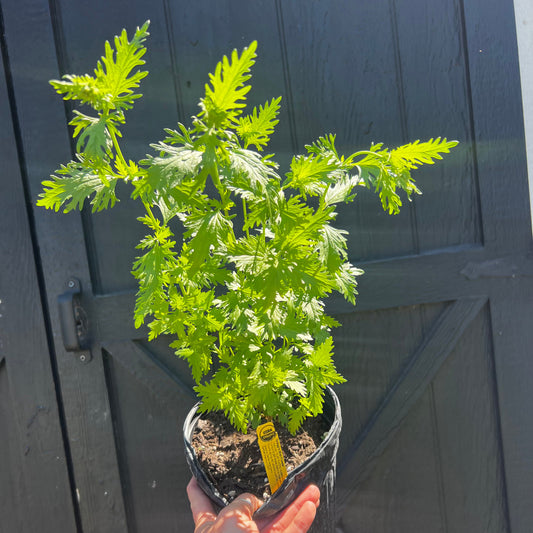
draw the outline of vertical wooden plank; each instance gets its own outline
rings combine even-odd
[[[463,46],[464,39],[461,9],[457,2],[442,2],[438,0],[394,0],[401,71],[402,94],[405,104],[406,128],[406,140],[427,140],[438,136],[460,140],[460,145],[436,165],[421,169],[415,173],[424,195],[414,199],[416,213],[418,249],[422,251],[462,244],[476,244],[481,242],[477,168],[475,163],[471,117],[471,96],[468,84],[468,67]]]
[[[490,336],[490,324],[486,308],[473,322],[463,336],[434,381],[435,408],[443,476],[443,484],[449,530],[456,532],[482,531],[489,533],[502,533],[510,531],[507,521],[507,496],[505,486],[499,430],[498,412]]]
[[[530,249],[531,233],[522,109],[515,22],[512,0],[471,0],[463,3],[469,71],[471,85],[473,120],[479,174],[482,185],[480,194],[483,223],[484,243],[487,248],[498,249],[501,254],[515,250]]]
[[[8,533],[12,531],[76,531],[76,521],[50,356],[26,203],[22,176],[19,164],[6,77],[9,72],[3,61],[7,56],[4,48],[0,70],[0,156],[2,163],[0,206],[0,226],[2,233],[0,244],[0,428],[1,435],[0,468],[0,530]]]
[[[0,366],[0,427],[3,435],[0,441],[0,484],[0,511],[2,515],[2,522],[0,526],[0,533],[8,533],[12,531],[29,531],[29,514],[24,510],[31,498],[31,487],[27,486],[24,473],[25,467],[23,460],[24,452],[18,437],[18,430],[15,418],[19,412],[13,405],[5,361],[1,361]],[[58,502],[58,509],[63,505],[67,509],[66,501]]]
[[[481,200],[485,246],[503,252],[510,250],[531,250],[531,232],[527,185],[520,84],[513,4],[511,0],[481,2],[474,0],[463,5],[473,102],[473,115],[479,163],[479,172],[484,184],[481,190]],[[524,309],[530,309],[533,293],[530,279],[510,279],[491,292],[491,315],[501,421],[503,449],[511,530],[515,533],[524,533],[530,530],[533,522],[533,509],[526,495],[533,493],[533,433],[530,422],[525,419],[531,411],[531,313]]]
[[[358,149],[366,149],[374,142],[383,142],[389,145],[399,145],[403,141],[404,122],[396,56],[397,44],[393,38],[391,12],[388,1],[380,0],[375,2],[310,2],[304,1],[280,3],[284,24],[289,72],[298,149],[303,153],[304,145],[327,133],[337,133],[337,144],[340,152],[352,153]],[[348,247],[352,261],[375,259],[416,252],[409,209],[394,217],[390,217],[381,210],[379,199],[371,191],[362,190],[353,204],[338,207],[337,226],[349,229]]]
[[[533,4],[528,0],[514,0],[514,6],[519,57],[522,97],[527,158],[527,164],[529,179],[529,193],[531,212],[531,222],[533,222],[533,108],[533,93],[530,89],[533,85],[533,33],[530,28],[533,24]]]
[[[441,313],[445,305],[430,305],[409,307],[348,315],[339,317],[343,327],[335,333],[336,358],[343,375],[348,379],[348,384],[337,388],[344,409],[339,460],[341,464],[349,460],[347,453],[371,416],[393,386],[426,332]],[[409,413],[394,441],[380,458],[370,479],[357,488],[356,492],[342,507],[341,519],[343,532],[355,531],[360,528],[373,531],[390,531],[392,523],[395,531],[436,530],[440,520],[438,484],[435,480],[435,460],[431,437],[430,408],[415,407],[416,414]],[[340,499],[351,490],[355,479],[344,476],[339,470],[338,487]],[[427,404],[427,393],[422,403]]]
[[[533,335],[531,306],[533,301],[533,277],[517,277],[506,280],[492,289],[490,304],[490,317],[492,328],[499,412],[501,423],[501,434],[511,528],[512,533],[527,533],[533,523],[533,508],[529,495],[533,494],[533,426],[530,421],[533,410],[532,384],[533,368],[532,348],[533,344]]]
[[[123,506],[113,433],[102,363],[97,352],[88,364],[81,364],[75,354],[66,352],[62,344],[57,311],[57,296],[64,291],[69,277],[74,275],[81,279],[83,290],[91,291],[79,214],[61,217],[40,208],[33,211],[47,295],[47,306],[52,326],[53,341],[65,410],[65,417],[73,463],[75,486],[84,532],[117,533],[126,531],[126,520]],[[65,117],[63,105],[48,87],[47,79],[58,77],[56,54],[48,3],[40,0],[26,0],[22,2],[7,1],[2,3],[5,27],[5,37],[12,68],[12,76],[21,136],[21,148],[25,157],[30,199],[33,207],[41,187],[40,182],[61,162],[69,159],[69,142],[65,125]]]

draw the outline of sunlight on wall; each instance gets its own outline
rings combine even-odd
[[[519,52],[521,80],[527,153],[530,197],[530,207],[533,203],[533,2],[530,0],[514,0],[515,14]],[[533,220],[533,209],[529,209],[532,213],[532,222]]]

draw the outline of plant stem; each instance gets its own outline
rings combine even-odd
[[[242,202],[244,219],[244,225],[246,236],[249,237],[248,219],[247,206],[245,198],[242,198]]]
[[[127,164],[123,155],[119,144],[115,133],[111,128],[109,132],[112,140],[112,142],[116,152],[116,156],[120,161],[123,165],[126,168]]]
[[[228,192],[222,185],[219,174],[218,170],[218,166],[216,162],[215,162],[210,169],[210,174],[214,184],[218,191],[221,198],[223,208],[226,216],[228,215],[229,208],[228,203],[228,196],[229,196]]]

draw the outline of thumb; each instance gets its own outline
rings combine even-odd
[[[219,513],[219,516],[226,516],[228,517],[237,515],[241,518],[252,520],[253,515],[258,508],[264,503],[261,500],[252,494],[248,493],[243,493],[236,498]]]

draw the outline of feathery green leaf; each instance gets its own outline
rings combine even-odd
[[[71,161],[67,166],[63,165],[56,171],[60,176],[52,175],[52,180],[42,181],[43,191],[40,195],[36,205],[57,211],[62,208],[65,213],[75,209],[82,210],[85,201],[94,195],[90,201],[93,213],[114,205],[117,200],[115,193],[115,187],[118,180],[110,176],[106,177],[85,165],[83,161],[77,162]],[[104,167],[101,171],[111,170]]]
[[[205,96],[201,101],[202,111],[199,116],[204,118],[208,127],[223,128],[241,114],[246,104],[244,99],[252,86],[244,84],[251,77],[250,70],[255,62],[257,42],[253,41],[248,47],[244,48],[240,56],[236,50],[232,50],[231,61],[226,56],[216,65],[215,72],[209,75],[211,85],[205,84]]]
[[[268,144],[270,137],[274,131],[274,127],[279,123],[277,116],[279,112],[281,96],[269,102],[265,102],[264,106],[260,106],[258,110],[255,106],[251,114],[244,117],[239,117],[235,130],[239,136],[244,142],[246,148],[252,144],[260,151]]]

